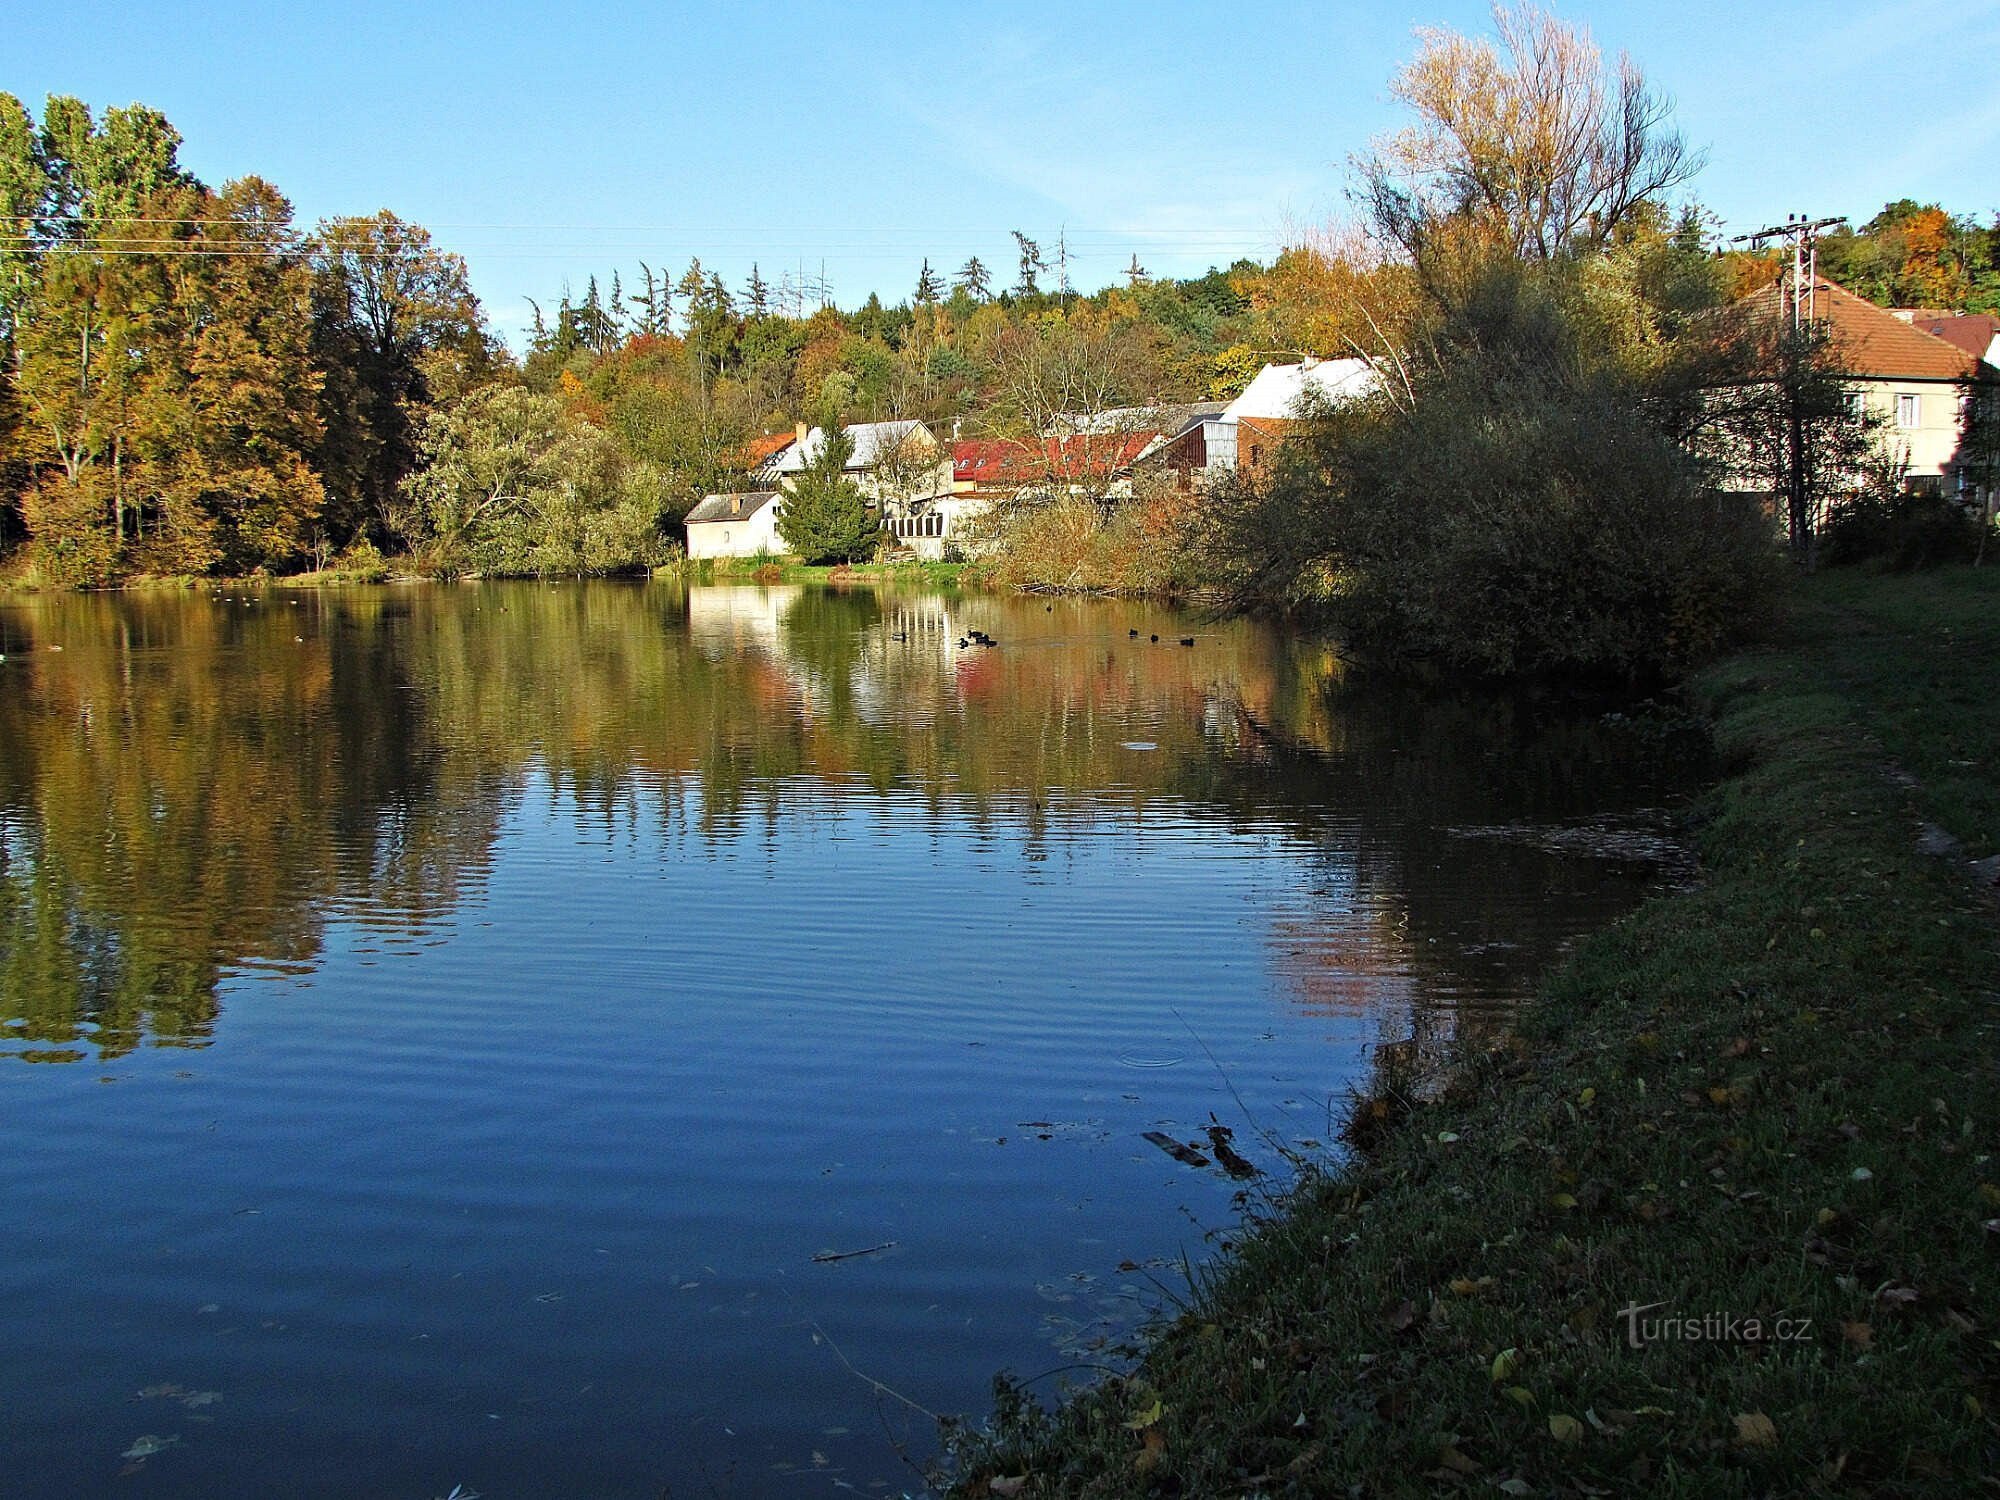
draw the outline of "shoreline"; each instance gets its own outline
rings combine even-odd
[[[1961,569],[1899,578],[1821,577],[1798,586],[1783,642],[1714,666],[1691,685],[1731,770],[1705,801],[1700,888],[1661,896],[1579,946],[1495,1048],[1465,1059],[1438,1097],[1404,1102],[1366,1154],[1309,1176],[1195,1277],[1185,1312],[1152,1332],[1133,1371],[1065,1394],[1052,1410],[1003,1376],[989,1423],[956,1431],[954,1496],[1682,1493],[1965,1494],[1991,1472],[2000,1310],[1992,1267],[2000,1226],[1994,991],[2000,980],[1991,894],[1975,891],[1970,862],[1995,855],[2000,798],[1976,758],[2000,743],[2000,572]]]

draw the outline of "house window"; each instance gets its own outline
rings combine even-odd
[[[1920,426],[1920,396],[1915,393],[1899,393],[1896,398],[1896,420],[1898,428],[1911,429]]]

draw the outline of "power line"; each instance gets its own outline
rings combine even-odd
[[[1845,217],[1829,217],[1809,220],[1797,214],[1789,216],[1782,224],[1768,226],[1734,237],[1731,243],[1748,244],[1752,250],[1761,250],[1770,240],[1784,240],[1789,244],[1791,253],[1789,301],[1794,329],[1816,317],[1817,263],[1816,237],[1820,231],[1846,222]]]

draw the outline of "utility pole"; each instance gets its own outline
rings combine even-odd
[[[1786,514],[1793,550],[1809,571],[1813,567],[1817,544],[1807,472],[1809,445],[1805,416],[1796,386],[1796,362],[1805,357],[1803,343],[1815,336],[1817,272],[1816,235],[1822,230],[1845,221],[1840,218],[1809,219],[1794,213],[1786,221],[1737,237],[1732,243],[1747,243],[1756,250],[1773,240],[1788,242],[1792,256],[1785,296],[1790,309],[1790,347],[1783,353],[1780,385],[1786,405]]]
[[[1843,217],[1808,219],[1801,215],[1789,215],[1785,222],[1735,237],[1730,243],[1747,244],[1754,250],[1762,250],[1769,241],[1780,240],[1789,242],[1791,257],[1787,297],[1794,329],[1816,318],[1817,255],[1816,238],[1820,231],[1845,222]]]

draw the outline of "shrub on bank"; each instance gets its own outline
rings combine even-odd
[[[1991,524],[1950,496],[1918,490],[1904,492],[1887,486],[1872,486],[1835,507],[1820,545],[1820,560],[1829,566],[1876,562],[1891,571],[1902,572],[1978,560],[1990,538]]]
[[[1741,638],[1770,614],[1778,568],[1769,523],[1748,503],[1723,493],[1674,429],[1687,404],[1666,390],[1657,363],[1634,356],[1561,272],[1496,266],[1412,343],[1427,352],[1386,370],[1377,396],[1316,414],[1268,478],[1241,477],[1214,494],[1205,550],[1210,566],[1243,605],[1271,603],[1336,624],[1363,653],[1491,676],[1546,674],[1645,679],[1676,675]]]
[[[1185,593],[1197,583],[1198,571],[1189,543],[1196,512],[1194,497],[1165,488],[1144,490],[1107,511],[1088,498],[1066,497],[1040,504],[1020,506],[1000,518],[982,552],[992,558],[985,577],[1002,586],[1172,597]]]

